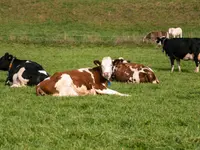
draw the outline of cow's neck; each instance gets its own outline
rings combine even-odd
[[[21,60],[19,60],[15,57],[13,57],[9,65],[8,71],[10,71],[13,66],[14,68],[18,66],[21,62]]]
[[[99,76],[101,81],[105,82],[109,82],[107,79],[102,76],[102,71],[100,66],[93,68],[92,70],[98,74],[101,76]]]

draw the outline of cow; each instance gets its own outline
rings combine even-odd
[[[171,72],[175,71],[174,70],[174,60],[176,60],[178,65],[178,69],[180,73],[181,71],[180,62],[181,58],[183,60],[194,60],[196,66],[195,71],[195,72],[199,72],[200,51],[200,38],[174,38],[170,39],[164,38],[157,38],[157,43],[161,43],[163,51],[162,49],[162,51],[166,53],[167,57],[168,55],[170,60],[171,66]]]
[[[126,60],[121,57],[120,58],[113,60],[113,69],[112,80],[121,82],[132,83],[151,83],[158,84],[159,82],[159,81],[155,75],[152,69],[148,67],[143,65],[144,64],[131,63],[131,62]]]
[[[179,27],[175,28],[170,28],[168,29],[169,37],[170,38],[182,38],[182,29]]]
[[[99,60],[95,60],[94,63],[97,66],[93,68],[84,68],[72,70],[68,70],[63,72],[58,72],[41,82],[36,86],[36,93],[39,97],[39,95],[45,96],[43,95],[62,96],[82,96],[89,95],[106,94],[111,95],[128,96],[127,94],[123,94],[118,92],[114,90],[112,90],[107,87],[112,74],[112,61],[111,57],[104,57],[101,62]]]
[[[6,80],[5,83],[6,85],[10,85],[12,87],[22,87],[27,85],[31,86],[36,85],[42,81],[46,78],[50,76],[49,75],[44,69],[41,65],[33,61],[29,60],[21,60],[11,54],[10,55],[7,51],[0,59],[0,70],[4,71],[8,71],[8,75]]]
[[[143,42],[148,41],[150,41],[155,42],[158,36],[159,37],[164,37],[169,38],[169,36],[168,32],[164,31],[152,31],[154,32],[150,32],[143,38]]]

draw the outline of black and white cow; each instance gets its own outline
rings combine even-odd
[[[158,37],[157,39],[157,43],[162,45],[163,51],[164,52],[169,56],[171,64],[171,72],[175,71],[174,70],[174,60],[178,61],[177,62],[179,71],[181,71],[180,62],[181,58],[183,60],[194,60],[196,65],[195,72],[199,72],[200,51],[200,38],[172,38],[174,39],[160,38]]]
[[[0,59],[0,70],[7,71],[8,71],[8,76],[5,83],[6,84],[10,85],[12,87],[20,87],[28,85],[36,85],[42,81],[46,78],[49,77],[49,74],[45,71],[41,65],[35,62],[28,60],[20,60],[8,53],[5,53]]]

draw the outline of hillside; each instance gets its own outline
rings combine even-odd
[[[164,1],[150,0],[151,1],[143,0],[144,1],[136,0],[125,0],[127,1],[119,0],[87,0],[83,2],[82,0],[28,0],[30,1],[24,0],[0,0],[0,39],[5,40],[23,42],[56,42],[60,43],[65,42],[90,42],[94,43],[103,42],[117,42],[129,41],[140,42],[140,39],[147,33],[154,30],[166,30],[170,27],[174,27],[178,26],[182,27],[184,36],[196,37],[200,36],[200,32],[199,28],[200,22],[200,3],[195,0],[168,0]]]

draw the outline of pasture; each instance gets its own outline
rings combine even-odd
[[[3,85],[6,77],[6,72],[1,72],[0,80],[1,96],[0,107],[1,105],[0,117],[1,121],[0,126],[0,145],[1,149],[198,149],[200,145],[199,118],[200,111],[199,110],[200,82],[199,84],[200,77],[199,73],[193,73],[195,66],[193,61],[182,62],[182,72],[180,73],[176,69],[174,73],[170,73],[170,67],[168,59],[157,46],[137,47],[139,46],[117,46],[113,47],[105,46],[47,46],[32,44],[1,43],[0,54],[2,56],[6,50],[21,59],[29,59],[39,62],[50,74],[68,69],[87,67],[94,67],[93,60],[108,56],[115,58],[122,56],[134,62],[142,63],[151,67],[154,71],[160,81],[159,85],[147,84],[128,84],[112,82],[110,88],[131,95],[130,97],[109,96],[105,95],[78,97],[53,97],[49,96],[41,97],[36,96],[35,91],[35,87],[18,88],[12,88]]]
[[[167,0],[163,1],[151,0],[145,1],[133,0],[58,0],[54,1],[46,0],[0,0],[0,57],[7,51],[21,59],[29,59],[37,62],[43,66],[48,73],[52,74],[58,71],[94,66],[93,60],[109,56],[113,58],[123,57],[137,63],[141,63],[152,68],[160,81],[159,85],[147,84],[129,84],[113,82],[109,88],[132,96],[124,97],[103,95],[79,97],[53,97],[49,96],[41,97],[36,96],[35,87],[17,88],[11,88],[4,85],[7,73],[2,71],[0,73],[0,149],[12,149],[43,150],[50,149],[55,150],[63,149],[90,150],[119,149],[123,150],[132,149],[200,149],[200,100],[200,73],[194,73],[195,65],[192,61],[181,61],[182,72],[178,72],[176,62],[174,72],[170,73],[170,64],[168,59],[155,44],[142,44],[143,36],[152,31],[167,31],[169,27],[176,27],[180,26],[183,30],[183,37],[200,37],[199,25],[200,21],[200,3],[196,0]]]

